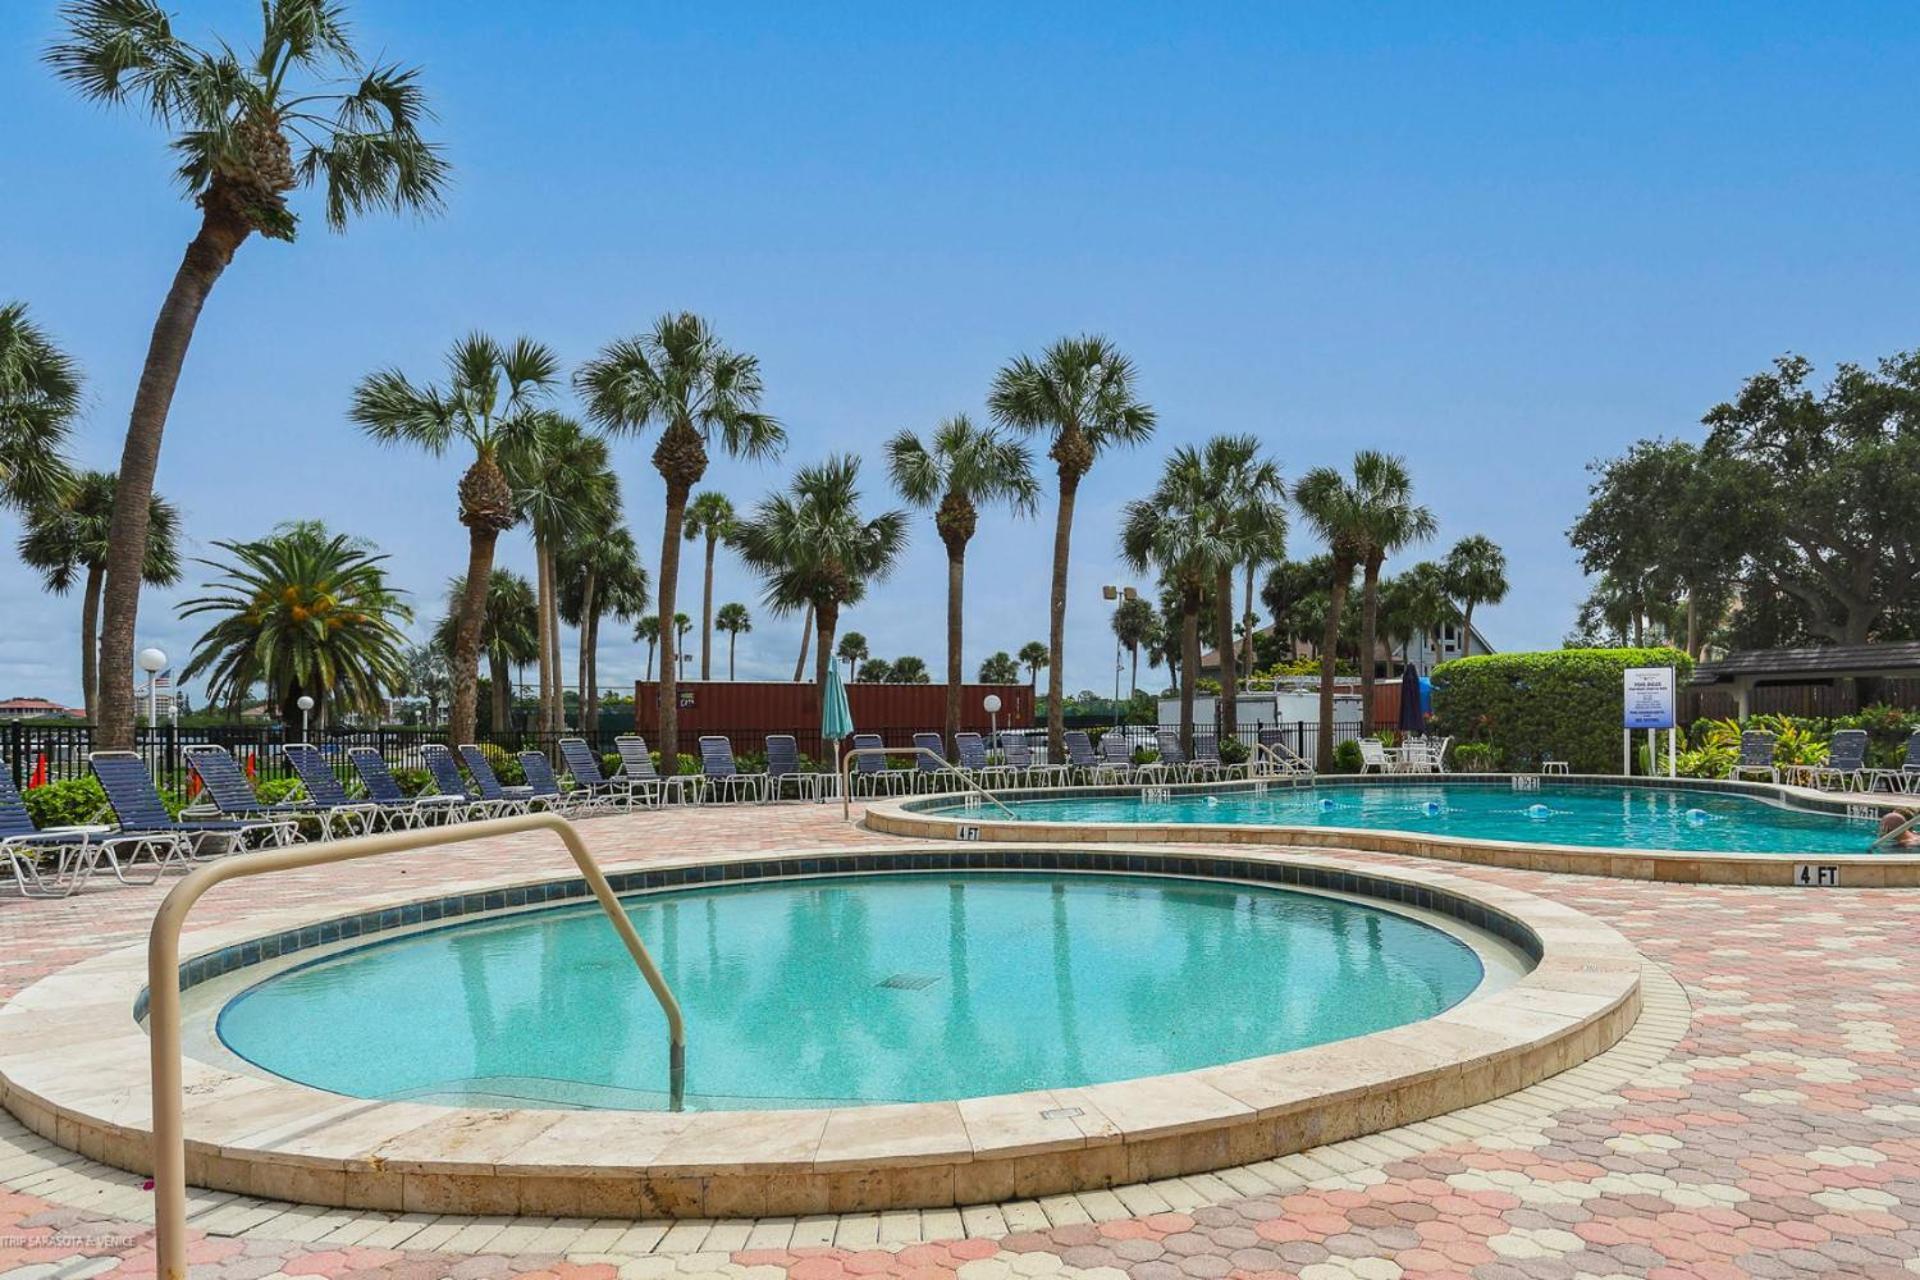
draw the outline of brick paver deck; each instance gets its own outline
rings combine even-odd
[[[985,1280],[1056,1275],[1139,1280],[1378,1277],[1568,1280],[1575,1277],[1892,1277],[1920,1272],[1920,995],[1912,973],[1920,959],[1920,898],[1912,892],[1673,886],[1449,866],[1445,869],[1541,893],[1610,921],[1670,978],[1650,973],[1648,1013],[1626,1042],[1604,1057],[1511,1098],[1394,1132],[1250,1168],[1035,1202],[950,1211],[750,1222],[636,1223],[360,1214],[210,1195],[195,1198],[194,1274],[233,1280],[292,1275],[418,1278],[747,1276],[754,1280],[833,1280],[862,1274]],[[0,1119],[0,1267],[18,1277],[151,1274],[150,1197],[136,1178],[84,1161]],[[98,888],[62,903],[0,898],[0,997],[92,953],[140,940],[162,889]],[[584,830],[608,863],[643,861],[655,850],[828,847],[884,840],[842,826],[835,806],[794,805],[596,820]],[[344,876],[441,885],[449,859],[478,874],[526,862],[529,876],[548,872],[522,837],[225,887],[205,900],[196,917],[244,916],[253,892],[282,904],[326,904]]]

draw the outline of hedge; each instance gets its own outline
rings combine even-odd
[[[1433,730],[1456,737],[1456,742],[1486,742],[1495,749],[1499,768],[1530,769],[1548,755],[1567,761],[1574,772],[1609,773],[1619,768],[1624,700],[1624,671],[1636,667],[1675,666],[1677,683],[1685,684],[1692,664],[1683,652],[1669,647],[1650,648],[1579,649],[1466,657],[1440,664],[1432,675]]]

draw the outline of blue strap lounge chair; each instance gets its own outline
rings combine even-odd
[[[183,754],[191,774],[199,779],[203,795],[212,806],[212,814],[199,805],[189,807],[183,817],[217,816],[234,819],[272,819],[294,824],[293,834],[297,834],[297,818],[311,811],[308,806],[292,803],[267,803],[260,800],[244,771],[224,747],[214,744],[194,744],[185,747]]]
[[[203,857],[211,843],[220,842],[226,852],[237,852],[256,847],[285,845],[296,823],[280,818],[219,818],[173,819],[141,758],[133,752],[91,752],[88,762],[106,793],[122,835],[173,836],[184,846],[187,857]]]
[[[1775,762],[1776,737],[1769,731],[1749,729],[1741,733],[1739,756],[1729,776],[1734,780],[1745,780],[1749,775],[1762,776],[1769,782],[1778,782],[1779,770]]]
[[[586,788],[563,789],[546,754],[536,750],[525,750],[517,754],[533,804],[572,817],[609,807],[607,801]]]
[[[527,812],[536,807],[546,807],[539,802],[531,788],[524,785],[509,787],[502,784],[485,752],[477,744],[461,744],[458,749],[459,756],[472,780],[481,802],[495,806],[498,816],[505,816]]]
[[[1902,764],[1894,769],[1875,769],[1870,771],[1869,790],[1880,790],[1884,782],[1886,790],[1896,792],[1911,792],[1920,781],[1920,729],[1909,735]]]
[[[1001,749],[1007,765],[1019,783],[1031,785],[1063,785],[1071,781],[1071,767],[1061,763],[1039,763],[1034,759],[1031,741],[1023,733],[1001,739]]]
[[[765,773],[748,773],[740,770],[734,757],[730,739],[722,735],[706,735],[699,739],[702,772],[711,796],[723,802],[766,802],[769,796],[768,777]]]
[[[577,738],[562,738],[558,743],[563,764],[571,777],[575,792],[585,792],[602,808],[627,808],[636,803],[658,803],[658,788],[636,790],[621,780],[610,779],[604,774],[599,754],[586,740]]]
[[[289,743],[282,746],[282,753],[316,807],[327,836],[369,834],[379,826],[394,826],[383,806],[371,800],[354,800],[318,747],[307,743]]]
[[[78,827],[39,829],[7,769],[0,768],[0,856],[11,870],[20,893],[27,897],[65,897],[77,890],[103,861],[122,883],[150,884],[157,879],[164,865],[185,861],[176,837],[116,836],[104,828]],[[144,879],[130,878],[127,872],[142,853],[146,853],[153,873]]]
[[[1132,748],[1126,737],[1117,730],[1111,730],[1102,737],[1099,751],[1100,759],[1097,780],[1104,783],[1123,784],[1133,779],[1136,769],[1132,761]]]
[[[856,733],[853,738],[854,749],[862,754],[854,756],[853,788],[856,794],[879,795],[897,795],[911,790],[918,769],[894,767],[885,754],[867,754],[886,750],[882,736],[874,733]]]
[[[820,801],[835,793],[833,774],[804,769],[799,753],[796,738],[790,734],[766,735],[767,775],[771,789],[771,798],[778,799],[783,796],[788,785],[792,786],[796,798]]]
[[[1869,743],[1869,736],[1866,730],[1850,729],[1836,732],[1830,738],[1826,761],[1816,765],[1796,766],[1789,770],[1789,779],[1802,785],[1826,789],[1831,786],[1842,791],[1867,788],[1867,773],[1865,759]]]
[[[1083,730],[1069,730],[1063,734],[1062,743],[1069,772],[1069,781],[1091,783],[1096,782],[1101,771],[1101,763],[1091,741],[1089,734]]]
[[[936,791],[964,783],[966,775],[945,757],[941,734],[927,731],[914,733],[913,740],[915,747],[915,777],[917,782],[930,790]]]
[[[655,798],[653,803],[700,803],[704,797],[704,780],[697,775],[677,774],[670,777],[662,776],[655,766],[645,738],[639,735],[623,735],[616,738],[616,748],[622,760],[622,769],[615,782],[622,780],[637,793],[650,792]]]
[[[422,745],[422,758],[435,794],[460,801],[459,816],[462,820],[502,816],[514,806],[484,799],[471,790],[452,751],[442,744],[430,743]]]
[[[1182,746],[1179,732],[1173,729],[1161,728],[1156,730],[1155,741],[1159,758],[1157,762],[1158,770],[1167,781],[1174,782],[1192,781],[1196,778],[1197,772]]]
[[[390,827],[416,828],[436,822],[460,820],[466,815],[467,797],[463,794],[457,796],[434,793],[412,797],[402,788],[387,762],[377,749],[370,747],[353,747],[348,749],[348,758],[369,797],[382,807]]]
[[[962,732],[955,735],[955,745],[960,768],[985,787],[1012,785],[1017,781],[1017,773],[1004,760],[996,762],[991,759],[982,736],[976,732]]]

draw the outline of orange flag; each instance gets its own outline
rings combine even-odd
[[[48,760],[45,754],[41,753],[38,758],[29,782],[29,790],[42,787],[48,784]]]
[[[249,779],[253,779],[257,776],[256,771],[256,757],[252,754],[248,754],[246,762],[246,773]]]
[[[187,785],[187,798],[189,805],[197,798],[203,786],[197,771],[189,770]]]

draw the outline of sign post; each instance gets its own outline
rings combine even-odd
[[[1675,669],[1671,667],[1629,668],[1624,672],[1623,695],[1623,774],[1631,775],[1631,742],[1633,729],[1647,730],[1650,771],[1657,771],[1656,731],[1676,729],[1676,690]],[[1675,740],[1669,739],[1669,771],[1674,769]]]

